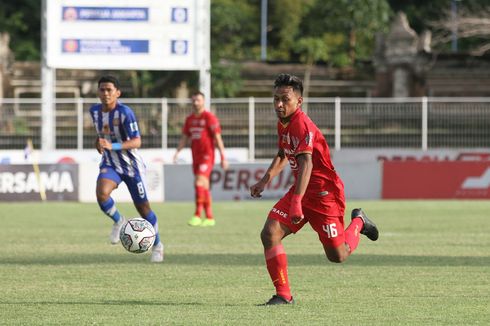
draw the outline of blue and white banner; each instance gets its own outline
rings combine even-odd
[[[149,52],[149,40],[125,40],[103,39],[62,39],[62,52],[65,53],[88,54],[128,54],[135,53],[140,54]]]
[[[149,14],[149,8],[147,7],[140,8],[132,7],[86,7],[64,6],[62,8],[62,20],[65,21],[148,21]]]

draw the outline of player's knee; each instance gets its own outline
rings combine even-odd
[[[336,263],[342,263],[346,261],[348,257],[348,255],[341,252],[331,252],[326,254],[327,259],[331,262]]]
[[[96,196],[97,200],[99,203],[103,203],[107,201],[110,197],[110,194],[100,191],[96,191]]]
[[[265,241],[266,242],[270,241],[271,237],[271,232],[265,228],[263,228],[260,234],[260,237],[263,244],[265,245]]]
[[[327,255],[327,259],[331,262],[336,263],[342,263],[348,258],[346,257],[328,257]]]
[[[260,235],[262,243],[264,246],[265,247],[271,247],[274,241],[275,234],[274,233],[270,228],[264,227],[262,230]]]
[[[346,261],[349,256],[349,252],[343,249],[345,248],[341,246],[342,247],[333,248],[325,247],[325,254],[330,262],[339,264],[344,262],[345,261]]]

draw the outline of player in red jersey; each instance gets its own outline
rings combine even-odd
[[[378,239],[378,229],[360,208],[352,211],[350,224],[344,231],[344,216],[345,204],[343,183],[337,174],[331,161],[328,144],[320,130],[301,109],[303,88],[302,82],[298,77],[287,74],[280,74],[274,82],[274,109],[279,120],[277,125],[279,151],[261,180],[250,188],[252,197],[260,197],[266,186],[273,178],[281,172],[288,162],[295,178],[295,182],[288,191],[274,206],[269,213],[261,234],[267,268],[277,293],[264,305],[289,304],[294,303],[289,286],[287,267],[287,257],[282,244],[282,239],[291,234],[297,232],[308,222],[317,233],[329,261],[339,263],[345,261],[358,245],[361,233],[374,241]]]
[[[226,170],[229,166],[225,156],[224,146],[221,135],[221,128],[218,118],[212,113],[205,110],[204,101],[204,94],[201,92],[194,92],[191,98],[193,110],[194,112],[186,118],[182,132],[182,136],[174,156],[174,162],[176,162],[179,153],[186,145],[190,140],[193,162],[193,172],[195,176],[194,187],[195,185],[195,211],[194,216],[187,222],[191,226],[215,226],[215,221],[213,217],[211,204],[212,200],[210,192],[210,183],[209,178],[214,165],[215,153],[215,146],[218,148],[221,159],[221,167]],[[204,207],[206,219],[201,219],[201,213]]]

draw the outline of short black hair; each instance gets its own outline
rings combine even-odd
[[[200,95],[204,98],[205,97],[204,93],[198,90],[195,91],[194,90],[191,94],[191,98],[192,97]]]
[[[101,77],[100,78],[98,82],[98,87],[100,87],[100,84],[103,83],[112,83],[116,89],[120,90],[120,84],[118,78],[114,77],[116,76],[109,75],[105,75]]]
[[[278,88],[284,86],[288,86],[292,87],[294,91],[299,91],[301,96],[303,95],[303,84],[302,80],[298,77],[290,74],[282,73],[277,76],[274,82],[274,88]]]

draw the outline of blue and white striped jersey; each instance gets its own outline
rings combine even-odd
[[[119,102],[117,102],[116,108],[108,112],[102,112],[102,104],[93,105],[90,109],[90,114],[97,133],[98,137],[104,138],[112,143],[116,142],[121,143],[124,141],[135,138],[140,136],[137,120],[134,113],[130,107]],[[126,175],[132,177],[136,175],[143,175],[145,171],[145,166],[141,157],[136,149],[113,151],[105,150],[100,164],[101,167],[106,166],[112,167],[117,173]]]

